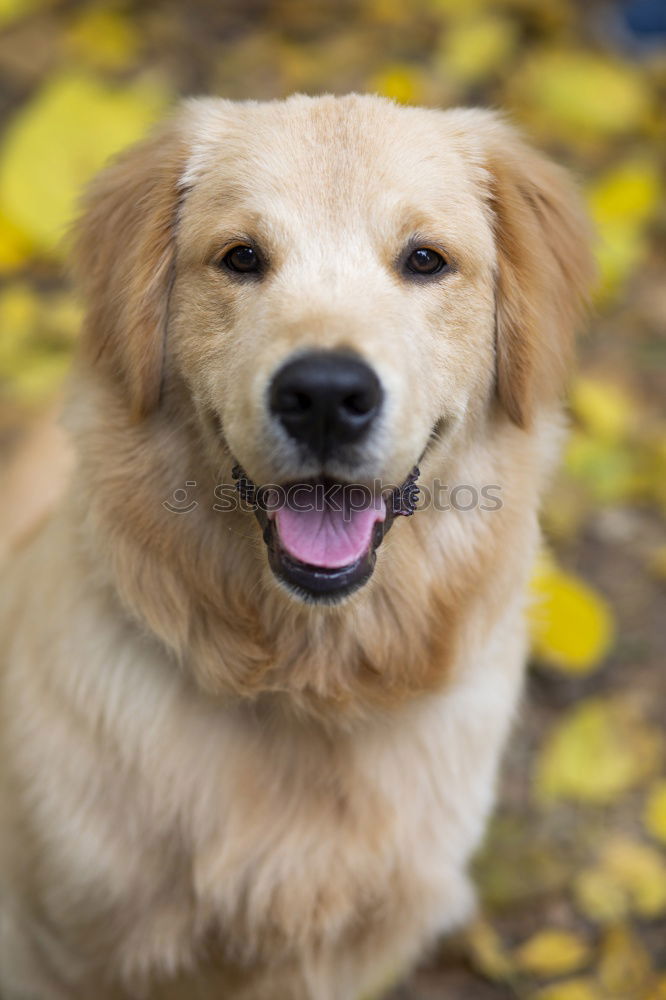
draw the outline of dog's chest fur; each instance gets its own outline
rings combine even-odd
[[[495,765],[519,684],[522,645],[518,604],[497,627],[475,666],[467,665],[465,679],[442,694],[417,699],[398,712],[366,722],[350,732],[323,734],[320,729],[280,715],[274,708],[229,708],[200,695],[164,658],[163,652],[122,621],[100,638],[96,654],[104,668],[92,669],[66,694],[75,711],[42,747],[46,758],[35,767],[35,747],[23,762],[26,774],[60,774],[59,796],[35,790],[42,803],[38,826],[49,829],[54,846],[44,863],[58,868],[44,875],[51,886],[52,916],[66,908],[79,955],[105,953],[111,966],[130,982],[213,964],[262,965],[310,954],[313,962],[358,950],[371,950],[379,967],[407,961],[424,940],[462,918],[472,901],[463,870],[465,860],[478,840],[491,801]],[[51,718],[53,706],[38,677],[40,709]],[[21,697],[35,718],[35,693],[23,687]],[[100,730],[114,735],[100,743]]]

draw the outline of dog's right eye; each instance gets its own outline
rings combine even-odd
[[[248,245],[237,245],[229,250],[222,258],[220,263],[229,270],[242,274],[257,274],[261,269],[261,261],[257,252],[254,248]]]

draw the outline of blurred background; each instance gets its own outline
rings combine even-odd
[[[476,866],[482,899],[482,915],[469,931],[433,954],[431,961],[393,995],[404,1000],[503,1000],[666,1000],[666,541],[666,214],[666,0],[540,0],[336,0],[275,0],[97,3],[80,0],[0,0],[0,468],[6,465],[35,419],[57,399],[79,326],[80,308],[64,274],[62,241],[81,186],[110,155],[134,140],[181,95],[208,93],[234,98],[272,98],[303,92],[374,91],[406,103],[488,105],[504,109],[539,144],[578,175],[596,227],[599,276],[590,331],[580,345],[580,369],[570,395],[572,434],[544,511],[546,550],[534,576],[533,653],[527,696],[506,761],[499,808]]]

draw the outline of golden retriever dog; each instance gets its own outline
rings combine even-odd
[[[107,168],[90,187],[74,240],[74,269],[88,308],[64,418],[78,456],[66,495],[47,519],[4,560],[1,638],[0,988],[4,1000],[191,1000],[354,1000],[377,995],[441,934],[467,920],[475,904],[466,869],[492,805],[497,766],[520,692],[526,650],[525,589],[538,540],[537,508],[562,435],[559,398],[591,272],[586,223],[568,179],[492,112],[403,108],[379,97],[295,97],[280,103],[189,100],[162,128]]]

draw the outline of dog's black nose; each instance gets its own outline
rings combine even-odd
[[[270,409],[293,439],[306,445],[321,461],[331,456],[338,446],[360,441],[368,431],[380,408],[382,397],[382,390],[378,377],[369,365],[354,355],[333,351],[307,353],[285,364],[274,376],[270,389]]]

